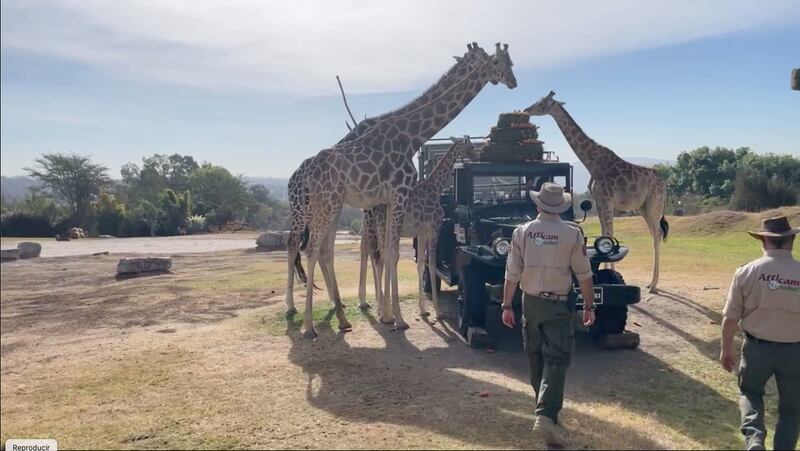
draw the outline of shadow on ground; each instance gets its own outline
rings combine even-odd
[[[493,352],[469,350],[450,320],[426,326],[441,338],[444,346],[419,349],[401,332],[392,332],[367,313],[365,318],[385,342],[385,348],[362,348],[350,346],[347,335],[330,329],[330,314],[327,320],[317,323],[319,338],[315,341],[304,340],[295,322],[287,322],[286,336],[291,340],[289,359],[303,369],[307,377],[306,395],[310,404],[340,417],[359,422],[383,422],[425,429],[476,445],[498,447],[534,447],[530,432],[534,403],[532,388],[522,392],[491,382],[498,374],[528,383],[526,358],[522,352],[518,329],[495,333],[498,348]],[[585,335],[580,334],[574,362],[569,374],[567,399],[581,403],[618,403],[624,408],[645,416],[656,414],[658,421],[692,439],[713,446],[711,428],[737,429],[738,407],[702,382],[670,368],[661,360],[641,350],[607,351],[601,349]],[[609,438],[617,437],[645,448],[662,447],[647,436],[649,431],[626,427],[567,408],[563,414],[578,424],[593,424],[592,429],[571,428],[571,447],[595,447],[610,443]],[[453,303],[453,294],[444,293],[442,304]],[[370,391],[364,387],[378,387]]]

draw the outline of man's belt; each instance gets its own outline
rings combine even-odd
[[[525,293],[525,294],[531,297],[540,299],[558,301],[565,301],[569,300],[569,295],[562,295],[551,292],[541,292],[537,294]]]
[[[748,340],[751,340],[757,342],[766,344],[781,345],[789,345],[800,344],[800,342],[779,342],[762,339],[755,336],[744,330],[744,333]]]

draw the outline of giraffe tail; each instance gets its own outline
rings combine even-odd
[[[668,238],[669,232],[669,224],[666,219],[663,215],[660,220],[660,226],[662,233],[662,238],[664,242],[666,242]]]
[[[308,283],[308,278],[306,273],[302,264],[301,255],[299,251],[296,256],[294,264],[295,268],[295,272],[297,276],[300,281],[307,285]],[[309,230],[307,226],[304,230],[303,235],[301,239],[300,249],[301,251],[306,249],[308,242],[309,234]],[[314,289],[319,290],[319,287],[314,284]]]

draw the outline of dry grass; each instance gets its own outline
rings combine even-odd
[[[2,266],[2,407],[0,441],[12,437],[55,437],[63,448],[537,448],[530,435],[533,401],[517,331],[490,330],[498,339],[495,353],[468,349],[448,321],[428,325],[416,316],[416,271],[406,249],[401,266],[404,315],[412,327],[406,333],[394,332],[357,310],[357,245],[343,244],[335,266],[353,331],[339,334],[324,290],[315,294],[315,319],[320,338],[313,342],[301,339],[298,322],[283,318],[283,288],[286,266],[284,255],[237,252],[177,257],[172,275],[117,281],[112,276],[113,258],[83,259],[55,258]],[[735,379],[717,365],[719,314],[732,269],[759,254],[757,243],[739,231],[757,226],[758,214],[718,221],[715,227],[700,229],[715,218],[670,218],[675,236],[664,247],[663,295],[644,301],[631,311],[629,326],[643,336],[639,350],[611,352],[600,350],[586,336],[579,337],[576,357],[571,367],[562,422],[569,432],[570,448],[739,448]],[[617,235],[633,247],[632,255],[618,267],[630,281],[643,285],[649,278],[651,246],[640,217],[617,220]],[[769,386],[768,423],[775,421],[774,386]],[[446,291],[442,301],[453,317],[454,294]],[[302,307],[303,289],[298,289],[296,302]]]

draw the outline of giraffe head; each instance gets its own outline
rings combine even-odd
[[[471,161],[477,161],[479,157],[478,153],[475,149],[470,137],[466,135],[462,138],[458,138],[452,137],[450,138],[453,143],[453,145],[457,158],[465,158]]]
[[[535,116],[541,116],[549,114],[554,110],[557,106],[564,105],[564,102],[561,102],[554,99],[555,93],[554,91],[550,91],[548,95],[543,97],[538,101],[524,110],[529,114]]]
[[[478,42],[473,42],[468,44],[467,45],[467,52],[462,57],[454,56],[454,57],[458,63],[465,63],[472,69],[477,69],[484,65],[490,58],[487,52],[476,43]]]
[[[503,44],[501,49],[501,43],[496,43],[496,51],[494,55],[492,55],[489,63],[490,75],[489,81],[493,84],[504,83],[509,89],[513,89],[518,85],[512,69],[513,63],[508,52],[508,44]]]

